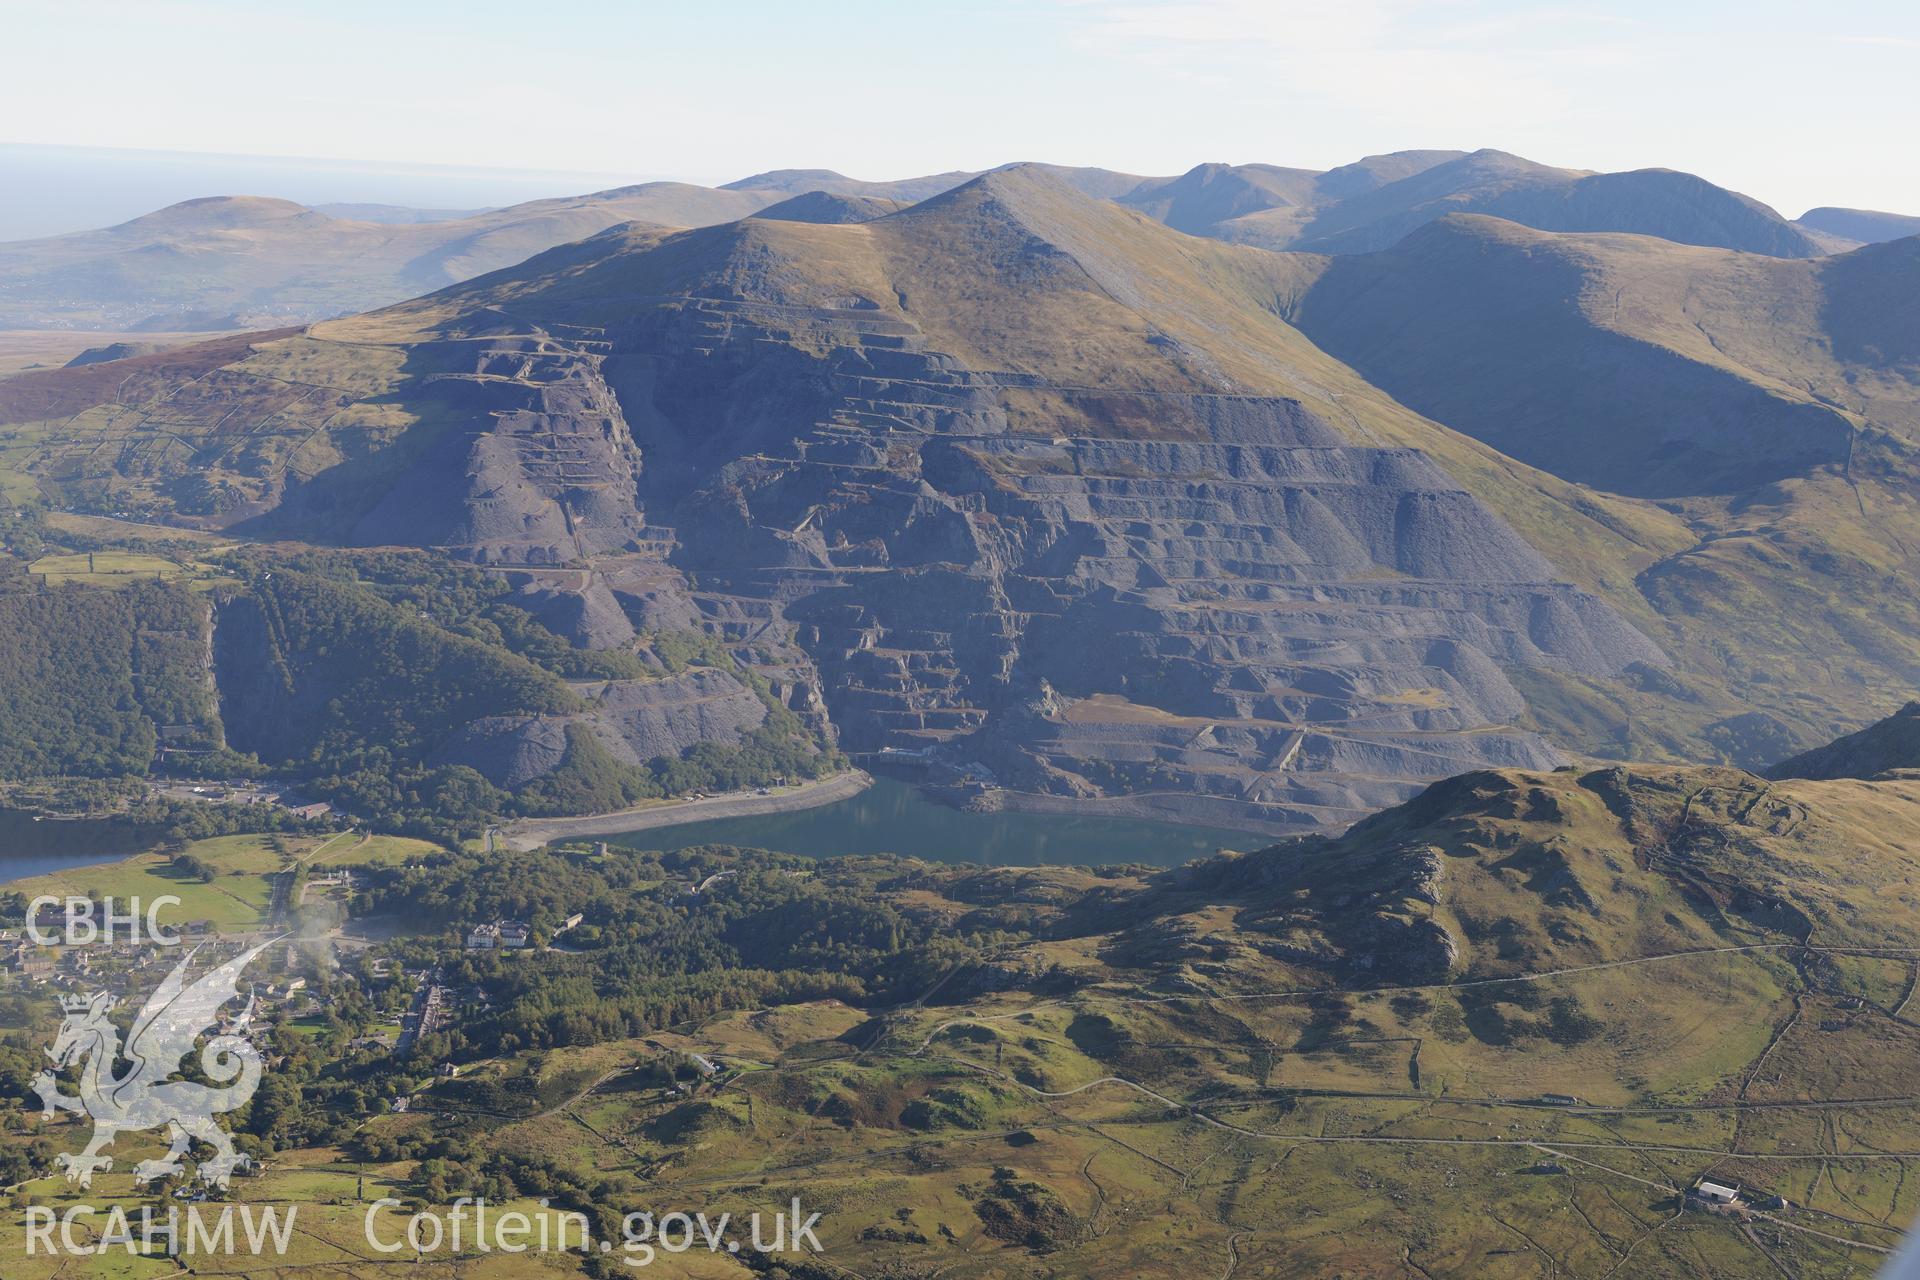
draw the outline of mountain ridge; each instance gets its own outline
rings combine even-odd
[[[630,220],[689,227],[732,221],[814,190],[831,197],[921,202],[981,176],[962,170],[891,181],[857,180],[830,170],[772,170],[714,188],[671,182],[652,182],[465,213],[337,206],[323,212],[266,197],[228,196],[187,201],[107,229],[0,245],[0,327],[171,330],[243,328],[363,311],[518,262],[537,252]],[[1040,170],[1087,196],[1120,202],[1193,234],[1276,249],[1354,252],[1376,250],[1449,211],[1478,210],[1550,228],[1634,231],[1785,256],[1806,256],[1852,243],[1787,222],[1757,202],[1689,176],[1653,170],[1606,176],[1542,166],[1501,152],[1406,151],[1367,157],[1325,172],[1268,165],[1204,164],[1175,177],[1148,177],[1095,168],[1017,162],[988,172]]]

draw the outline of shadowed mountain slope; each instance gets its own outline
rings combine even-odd
[[[1619,492],[1664,497],[1736,492],[1860,460],[1856,447],[1920,434],[1920,240],[1896,241],[1814,261],[1790,261],[1673,244],[1648,237],[1549,234],[1483,216],[1450,216],[1382,254],[1298,261],[1314,275],[1289,307],[1289,316],[1320,344],[1411,405],[1555,474]]]
[[[1913,548],[1920,547],[1920,347],[1915,282],[1920,279],[1920,239],[1891,242],[1824,259],[1793,261],[1616,235],[1554,235],[1483,217],[1445,218],[1379,255],[1292,260],[1313,277],[1289,301],[1287,315],[1323,346],[1417,409],[1570,480],[1654,498],[1686,523],[1695,543],[1640,571],[1634,590],[1684,633],[1652,631],[1683,668],[1704,672],[1767,711],[1726,719],[1715,732],[1734,758],[1754,766],[1889,709],[1872,691],[1911,686],[1920,675],[1920,606],[1913,589]],[[1842,714],[1823,719],[1798,698],[1814,691]],[[1650,755],[1651,743],[1620,754]]]
[[[1846,459],[1854,426],[1841,411],[1816,399],[1791,373],[1794,359],[1811,355],[1820,337],[1820,268],[1815,264],[1736,256],[1643,237],[1557,237],[1502,220],[1452,214],[1384,253],[1333,258],[1295,312],[1296,320],[1322,345],[1410,404],[1528,462],[1585,484],[1648,496],[1737,491]],[[1766,324],[1752,323],[1764,298]]]
[[[1819,779],[1870,778],[1897,770],[1920,770],[1920,701],[1906,703],[1898,712],[1862,730],[1782,761],[1766,771],[1768,777],[1777,779],[1804,778]]]
[[[822,191],[812,191],[788,198],[758,211],[754,216],[765,219],[815,223],[849,223],[866,222],[907,207],[903,201],[870,196],[832,194]]]

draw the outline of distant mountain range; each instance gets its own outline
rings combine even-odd
[[[703,227],[758,214],[788,219],[843,222],[874,218],[951,189],[979,175],[956,172],[870,183],[825,170],[794,169],[758,174],[715,189],[665,181],[480,211],[418,210],[388,205],[305,206],[263,197],[213,197],[185,202],[108,229],[0,245],[0,328],[177,331],[243,328],[326,318],[389,303],[514,264],[542,250],[633,220],[668,227]],[[1116,201],[1186,233],[1269,248],[1345,255],[1381,250],[1448,213],[1481,213],[1549,231],[1624,232],[1783,258],[1805,258],[1915,232],[1920,219],[1825,208],[1792,223],[1759,202],[1686,174],[1654,169],[1602,175],[1544,166],[1499,151],[1400,151],[1322,172],[1263,165],[1204,164],[1176,177],[1149,177],[1090,168],[1028,165],[1091,197]]]
[[[622,201],[720,216],[728,200],[756,213],[688,231],[630,220],[425,297],[352,317],[0,381],[7,487],[64,508],[320,545],[423,547],[520,573],[540,591],[542,620],[585,650],[618,649],[664,631],[702,630],[855,758],[914,765],[1015,801],[1287,829],[1340,824],[1464,767],[1550,767],[1572,754],[1766,764],[1884,713],[1920,681],[1920,604],[1911,563],[1920,533],[1920,238],[1804,257],[1610,232],[1541,230],[1483,213],[1440,212],[1367,253],[1279,252],[1178,230],[1243,224],[1278,197],[1437,211],[1386,192],[1503,164],[1420,152],[1320,174],[1211,171],[1154,186],[1117,175],[1015,165],[899,207],[920,193],[812,173],[763,175],[724,190],[635,188]],[[532,716],[475,722],[434,755],[517,787],[562,761],[569,726]],[[1724,192],[1697,203],[1789,250],[1791,229]],[[1561,210],[1596,207],[1585,180],[1518,171]],[[521,233],[509,218],[437,263],[476,261]],[[697,727],[699,707],[648,709]]]
[[[1920,234],[1920,217],[1864,210],[1824,207],[1811,210],[1797,220],[1797,224],[1812,231],[1842,240],[1863,243],[1879,243]]]

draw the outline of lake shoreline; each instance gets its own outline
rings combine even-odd
[[[82,855],[75,861],[57,861],[41,856],[17,859],[0,857],[0,890],[19,883],[40,878],[44,876],[95,867],[112,866],[138,855],[137,851],[129,854],[114,856]]]
[[[1010,809],[957,808],[903,780],[881,776],[851,797],[803,809],[717,819],[705,814],[697,821],[659,822],[607,835],[612,845],[662,853],[708,844],[759,848],[810,857],[892,855],[945,863],[1008,866],[1176,865],[1226,849],[1247,850],[1271,844],[1272,837],[1137,816],[1079,812],[1033,813]]]
[[[0,887],[50,874],[92,867],[110,866],[148,850],[154,842],[146,834],[110,818],[37,816],[28,810],[0,809]]]
[[[558,841],[588,836],[617,836],[653,829],[726,819],[801,811],[849,799],[873,785],[874,777],[860,769],[786,788],[770,789],[768,794],[737,792],[591,815],[517,820],[497,830],[500,842],[515,851],[525,851]]]

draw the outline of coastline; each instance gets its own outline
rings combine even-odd
[[[569,817],[520,819],[494,830],[495,839],[507,848],[523,852],[555,841],[588,836],[605,836],[694,822],[806,810],[853,797],[872,785],[873,777],[863,770],[853,770],[792,787],[771,789],[768,794],[740,792],[642,806],[613,812]]]

